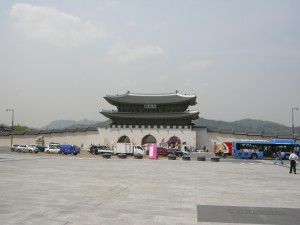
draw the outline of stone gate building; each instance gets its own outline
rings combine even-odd
[[[144,145],[151,143],[155,143],[161,146],[174,148],[176,147],[180,148],[184,145],[196,147],[196,134],[193,130],[193,125],[192,121],[199,118],[199,110],[189,110],[189,107],[197,104],[195,95],[180,94],[177,90],[175,93],[163,94],[140,94],[128,92],[122,95],[105,96],[104,98],[112,105],[116,107],[116,110],[102,110],[101,113],[112,121],[109,127],[103,128],[99,128],[100,135],[104,144],[112,145],[118,142],[131,142],[135,144]]]

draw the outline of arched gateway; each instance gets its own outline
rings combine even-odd
[[[180,94],[177,90],[175,93],[163,94],[140,94],[127,92],[127,93],[121,95],[105,96],[106,101],[117,108],[113,110],[103,110],[99,112],[112,121],[109,126],[109,130],[105,132],[104,140],[110,143],[115,142],[116,139],[119,142],[130,142],[143,145],[150,143],[155,143],[160,146],[176,148],[174,147],[180,148],[182,143],[193,146],[196,144],[196,137],[195,132],[192,132],[193,125],[192,121],[199,118],[199,111],[189,109],[190,106],[196,105],[196,95]]]
[[[152,143],[156,144],[157,142],[155,137],[149,134],[150,135],[147,135],[143,138],[141,144],[142,142],[142,146],[144,146],[148,144]]]
[[[176,136],[172,136],[168,141],[168,147],[171,148],[176,148],[180,149],[181,147],[181,140]]]
[[[130,138],[128,136],[124,135],[122,136],[118,139],[118,143],[130,143]]]

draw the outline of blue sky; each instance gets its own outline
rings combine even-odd
[[[196,94],[198,104],[189,109],[198,109],[202,118],[218,120],[233,121],[248,118],[266,120],[291,126],[292,108],[300,105],[300,0],[173,0],[81,1],[77,0],[53,1],[0,1],[0,72],[1,76],[0,105],[0,123],[10,124],[11,114],[5,111],[8,107],[15,109],[15,123],[39,128],[59,119],[72,119],[107,120],[98,112],[104,109],[115,109],[102,98],[106,95],[122,94],[128,91],[139,93],[174,93],[177,89],[180,93]],[[300,126],[300,110],[294,112],[296,126]]]

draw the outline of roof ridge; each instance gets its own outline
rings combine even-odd
[[[176,90],[175,93],[162,93],[158,94],[152,93],[136,93],[128,91],[126,93],[122,94],[118,95],[120,94],[112,95],[105,95],[110,97],[114,97],[119,96],[117,97],[124,96],[144,96],[142,97],[147,96],[151,97],[164,96],[175,96],[175,95],[183,97],[194,97],[197,95],[193,94],[184,94],[178,93],[180,92]]]

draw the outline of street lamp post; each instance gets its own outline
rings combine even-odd
[[[13,144],[13,140],[14,126],[14,109],[6,109],[7,112],[10,111],[12,112],[12,125],[11,140],[11,147]]]
[[[295,136],[294,125],[294,110],[299,110],[299,108],[297,107],[293,107],[292,110],[292,132],[293,140],[295,140]]]

